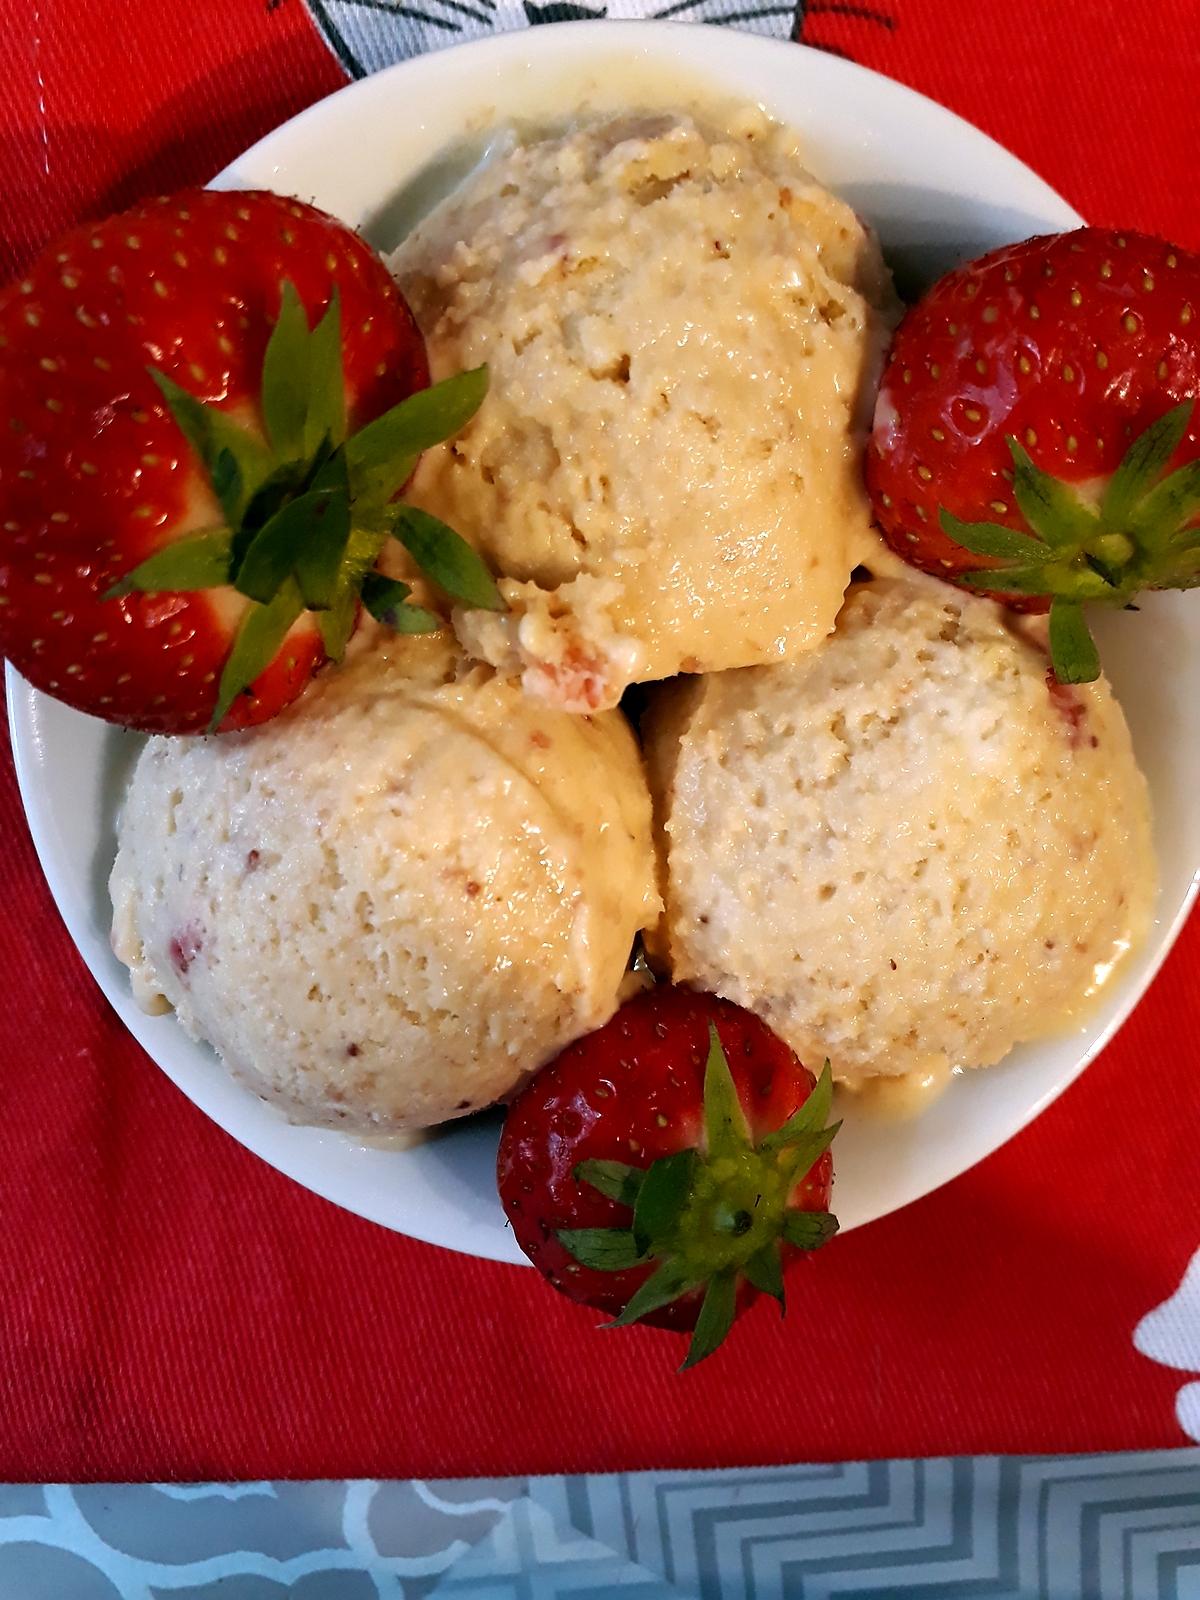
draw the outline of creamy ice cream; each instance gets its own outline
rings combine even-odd
[[[633,737],[619,711],[585,719],[552,710],[481,667],[467,668],[446,638],[391,638],[365,648],[347,667],[318,681],[302,701],[265,726],[244,735],[150,740],[138,761],[123,811],[112,878],[113,942],[144,1005],[172,1005],[187,1032],[213,1043],[234,1073],[296,1120],[365,1133],[424,1127],[503,1098],[567,1042],[606,1021],[616,1006],[634,936],[657,912],[648,793]]]
[[[409,497],[471,538],[502,578],[510,614],[460,613],[455,622],[465,646],[549,701],[577,711],[613,705],[628,682],[785,659],[811,648],[831,631],[852,568],[875,547],[859,462],[893,298],[876,243],[855,214],[803,169],[793,138],[753,111],[727,132],[710,132],[686,115],[610,119],[496,153],[412,233],[391,262],[425,332],[436,377],[487,361],[492,385],[480,413],[463,435],[425,455]]]
[[[833,637],[822,650],[793,663],[729,673],[662,689],[647,728],[652,778],[666,856],[666,917],[660,934],[676,978],[717,992],[756,1011],[811,1064],[830,1056],[836,1078],[854,1085],[876,1074],[920,1074],[992,1064],[1015,1044],[1062,1028],[1147,929],[1155,882],[1147,787],[1136,765],[1126,724],[1106,682],[1065,690],[1049,679],[1046,651],[998,607],[926,580],[886,580],[852,589]]]

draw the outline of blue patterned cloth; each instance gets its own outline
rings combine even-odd
[[[347,1482],[166,1486],[0,1486],[0,1600],[446,1600],[668,1600],[1200,1600],[1200,1448],[1130,1455],[909,1460],[721,1471],[439,1482]]]

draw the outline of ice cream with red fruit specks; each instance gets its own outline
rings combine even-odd
[[[550,702],[576,711],[614,705],[628,683],[789,658],[815,646],[830,632],[853,567],[876,547],[861,476],[861,455],[893,300],[876,241],[855,214],[805,171],[793,136],[750,110],[719,132],[683,115],[621,116],[499,150],[419,226],[391,260],[425,334],[435,375],[487,362],[491,389],[475,420],[453,444],[425,454],[410,496],[475,542],[500,578],[507,614],[460,613],[455,622],[465,647]]]
[[[658,914],[648,793],[632,734],[619,711],[584,719],[553,710],[463,658],[443,635],[365,643],[344,670],[321,677],[303,700],[259,731],[207,739],[153,738],[141,754],[124,804],[112,882],[114,949],[130,969],[136,997],[153,1010],[172,1006],[189,1034],[212,1042],[234,1073],[295,1120],[366,1134],[429,1126],[502,1099],[552,1055],[615,1011],[635,934]]]
[[[807,1061],[831,1060],[835,1077],[853,1086],[877,1075],[932,1074],[995,1063],[1015,1044],[1064,1028],[1148,929],[1156,879],[1146,784],[1136,764],[1126,723],[1106,681],[1065,689],[1049,673],[1040,620],[1017,625],[999,606],[918,577],[855,585],[826,648],[795,663],[723,674],[663,689],[645,727],[666,865],[666,913],[661,940],[675,979],[714,991],[758,1013]]]

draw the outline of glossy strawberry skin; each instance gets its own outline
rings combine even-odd
[[[1013,500],[1010,435],[1026,448],[1039,468],[1070,484],[1088,484],[1111,476],[1132,439],[1177,403],[1200,395],[1200,256],[1145,235],[1086,228],[1002,248],[945,276],[909,311],[898,329],[885,367],[867,457],[867,481],[877,520],[889,544],[908,562],[948,581],[991,562],[956,545],[938,525],[942,509],[966,522],[991,522],[1021,530],[1026,526]],[[1199,407],[1171,465],[1179,467],[1200,455]],[[997,595],[1020,609],[1045,610],[1047,598]]]
[[[146,369],[154,365],[195,395],[261,430],[257,393],[266,343],[279,309],[282,282],[293,282],[312,323],[325,309],[336,286],[341,298],[347,410],[352,428],[371,419],[430,381],[423,340],[384,264],[356,234],[312,207],[266,193],[187,191],[73,232],[45,252],[26,277],[0,293],[0,483],[0,648],[31,682],[82,710],[153,732],[197,732],[207,727],[220,671],[246,602],[231,589],[102,599],[107,589],[164,543],[222,520],[206,478]],[[230,710],[224,729],[262,722],[299,694],[324,656],[311,616],[295,625],[275,660]]]
[[[643,1266],[617,1272],[600,1272],[579,1265],[555,1235],[558,1229],[628,1227],[630,1211],[572,1176],[577,1163],[591,1158],[649,1167],[656,1159],[699,1144],[702,1123],[704,1078],[711,1022],[717,1029],[751,1132],[757,1138],[777,1129],[807,1100],[815,1081],[790,1048],[753,1014],[712,995],[663,984],[627,1002],[605,1026],[577,1041],[538,1074],[510,1106],[501,1140],[497,1166],[500,1197],[520,1246],[552,1284],[571,1299],[616,1315],[653,1269]],[[823,1211],[829,1206],[833,1159],[827,1150],[796,1187],[789,1203],[802,1210]],[[694,1326],[702,1298],[694,1293],[643,1319],[655,1325],[686,1331]],[[745,1280],[739,1284],[739,1307],[755,1297]]]

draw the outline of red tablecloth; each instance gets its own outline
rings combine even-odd
[[[259,1163],[192,1109],[120,1029],[68,942],[36,867],[6,759],[0,791],[0,1478],[418,1475],[574,1470],[998,1450],[1055,1451],[1182,1444],[1172,1406],[1181,1379],[1134,1352],[1136,1320],[1174,1290],[1199,1242],[1200,927],[1193,922],[1141,1010],[1083,1081],[1027,1132],[968,1176],[902,1214],[846,1238],[814,1262],[782,1328],[771,1306],[757,1309],[727,1354],[678,1379],[675,1342],[651,1331],[604,1335],[527,1271],[462,1258],[399,1238],[333,1209]],[[1,269],[14,269],[56,228],[155,190],[203,180],[255,137],[344,79],[300,0],[194,0],[151,7],[124,0],[0,0]],[[965,0],[876,0],[884,9],[811,3],[803,35],[915,86],[974,120],[1035,166],[1090,218],[1146,228],[1200,247],[1197,0],[969,3]]]

